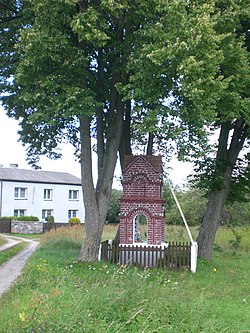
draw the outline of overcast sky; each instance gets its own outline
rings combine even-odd
[[[18,123],[15,119],[7,117],[1,105],[0,106],[0,165],[4,167],[8,167],[12,164],[18,164],[18,167],[24,169],[30,169],[30,167],[25,160],[26,156],[25,149],[19,141],[18,143],[19,135],[17,134],[18,128]],[[42,170],[49,171],[67,172],[81,178],[80,165],[75,159],[73,154],[74,150],[70,144],[66,144],[61,146],[63,156],[62,159],[56,160],[51,160],[42,156],[40,164]],[[170,173],[170,178],[176,186],[184,183],[188,174],[192,172],[192,168],[191,164],[178,162],[175,160],[168,165],[173,169]],[[114,187],[119,189],[119,182],[114,179]],[[119,168],[117,168],[117,177],[119,177]]]

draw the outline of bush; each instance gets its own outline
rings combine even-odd
[[[54,223],[55,221],[54,220],[54,216],[50,215],[51,216],[48,216],[44,219],[49,223]]]
[[[80,219],[76,217],[73,217],[69,219],[68,222],[69,223],[80,224],[81,223]]]
[[[120,219],[119,215],[120,211],[120,200],[122,196],[122,191],[121,191],[114,189],[113,188],[111,195],[109,204],[109,208],[106,219],[106,223],[119,223]]]
[[[39,221],[39,218],[35,216],[20,216],[18,217],[13,217],[12,220],[19,221]]]

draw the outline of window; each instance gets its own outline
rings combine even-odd
[[[17,217],[23,216],[26,215],[26,210],[24,209],[14,209],[14,216]]]
[[[44,200],[52,200],[53,189],[52,191],[52,189],[44,189]]]
[[[42,220],[47,220],[45,219],[49,216],[52,216],[53,214],[53,210],[49,209],[44,209],[46,210],[42,210]]]
[[[69,200],[78,200],[79,198],[79,191],[77,190],[69,190]]]
[[[78,215],[79,211],[77,210],[68,210],[68,219],[69,219],[73,217],[78,217],[79,213]]]
[[[14,190],[14,198],[17,199],[27,199],[27,188],[17,187],[15,187]]]

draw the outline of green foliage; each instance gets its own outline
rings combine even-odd
[[[208,198],[207,200],[206,192],[195,188],[191,188],[183,190],[177,187],[173,189],[178,200],[185,217],[187,221],[190,226],[196,226],[200,225],[205,209]],[[250,223],[250,201],[243,201],[240,203],[236,202],[230,203],[230,202],[225,206],[220,225],[231,227],[249,225]],[[183,222],[180,213],[172,195],[169,189],[168,185],[165,184],[164,187],[164,195],[163,195],[165,202],[166,223],[172,225],[183,225]]]
[[[50,215],[46,217],[45,220],[49,223],[54,223],[55,221],[54,216]]]
[[[229,204],[226,205],[225,209],[225,213],[223,217],[223,224],[225,225],[240,226],[249,225],[250,223],[250,201],[246,201],[248,202],[236,202]]]
[[[81,222],[79,218],[75,217],[71,217],[68,221],[68,223],[76,224],[80,224]]]
[[[202,192],[196,189],[181,190],[177,188],[173,190],[178,200],[184,215],[187,221],[190,226],[196,226],[200,224],[205,208],[207,200],[204,196]],[[166,200],[166,209],[165,207],[166,215],[166,223],[173,225],[183,225],[182,217],[181,217],[180,213],[171,193],[169,191]]]
[[[120,204],[120,200],[122,196],[122,191],[114,189],[113,188],[111,195],[109,203],[109,208],[106,220],[107,223],[119,223]]]
[[[15,217],[11,216],[2,216],[0,219],[0,224],[2,220],[7,219],[12,219]]]
[[[39,221],[39,218],[35,216],[20,216],[18,217],[13,217],[12,220],[17,221],[35,221],[33,222]]]

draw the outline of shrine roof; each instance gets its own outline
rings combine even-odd
[[[162,157],[161,156],[145,155],[126,155],[124,161],[124,170],[131,164],[141,157],[145,159],[148,163],[152,165],[152,166],[157,172],[162,173],[163,171],[162,161]]]

